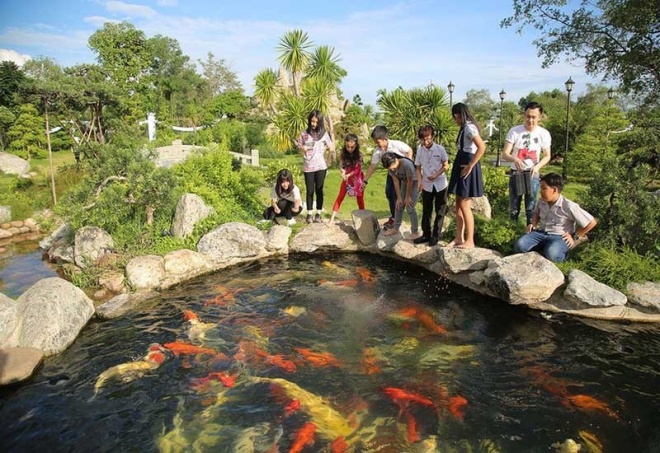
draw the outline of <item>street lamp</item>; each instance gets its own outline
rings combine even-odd
[[[563,157],[562,174],[563,179],[566,180],[567,176],[567,158],[569,150],[569,124],[570,102],[570,96],[574,86],[574,82],[570,76],[569,79],[565,82],[565,86],[567,93],[567,102],[566,125],[565,153]]]
[[[447,86],[448,91],[450,96],[450,100],[449,105],[451,110],[452,106],[452,94],[454,90],[455,86],[451,81],[450,81],[448,85]]]
[[[503,90],[499,93],[500,101],[501,99],[500,108],[499,131],[499,148],[498,146],[496,165],[498,168],[500,165],[500,155],[502,147],[502,134],[503,136],[502,122],[503,102],[506,96],[506,92]]]
[[[612,88],[610,88],[607,92],[608,99],[612,100],[614,98],[615,94],[615,90]]]

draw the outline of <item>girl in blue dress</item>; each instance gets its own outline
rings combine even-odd
[[[483,181],[480,160],[485,152],[486,146],[480,135],[479,129],[474,118],[466,105],[462,103],[458,103],[451,107],[453,119],[460,128],[456,142],[458,150],[452,169],[449,186],[449,193],[456,194],[456,218],[457,230],[455,238],[449,243],[449,247],[468,248],[475,247],[474,240],[474,219],[471,208],[471,198],[484,196]]]

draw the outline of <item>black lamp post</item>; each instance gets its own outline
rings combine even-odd
[[[615,90],[612,88],[610,88],[607,92],[608,99],[612,100],[614,98],[615,94]]]
[[[502,137],[503,133],[502,124],[503,102],[506,96],[506,92],[503,90],[499,93],[500,101],[501,99],[500,107],[499,130],[499,144],[497,154],[496,166],[499,167],[500,165],[500,155],[502,148]]]
[[[450,81],[447,87],[449,93],[450,99],[449,105],[450,109],[451,109],[453,105],[452,102],[452,96],[455,86],[451,81]]]
[[[563,179],[566,180],[567,176],[567,158],[569,150],[569,122],[570,104],[570,100],[571,92],[574,86],[574,82],[570,76],[569,79],[565,82],[565,86],[567,93],[567,104],[566,125],[565,152],[563,157],[562,174]]]

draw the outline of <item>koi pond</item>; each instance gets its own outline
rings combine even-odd
[[[537,452],[560,451],[651,452],[660,449],[660,327],[587,321],[528,310],[472,293],[422,269],[373,255],[330,255],[274,259],[233,268],[174,287],[124,319],[90,323],[67,351],[50,358],[30,381],[0,390],[0,436],[5,451],[74,451],[401,452]]]

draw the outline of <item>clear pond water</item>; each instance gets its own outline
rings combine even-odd
[[[355,254],[277,259],[234,268],[190,281],[161,295],[122,319],[90,322],[73,345],[60,355],[47,358],[43,367],[29,382],[0,390],[0,438],[5,451],[136,451],[305,452],[328,451],[391,452],[549,452],[569,438],[582,446],[582,451],[647,452],[660,451],[660,329],[654,326],[604,323],[541,313],[471,293],[422,269],[370,255]]]

